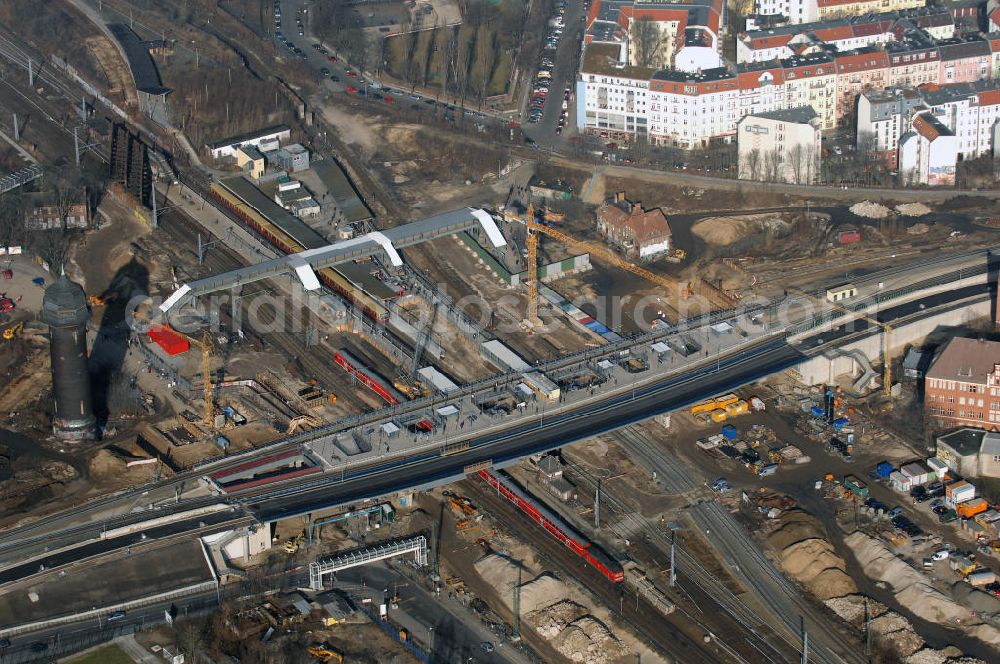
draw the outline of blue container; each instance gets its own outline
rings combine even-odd
[[[849,423],[848,418],[844,417],[834,419],[833,424],[834,430],[838,431]]]
[[[886,461],[878,463],[875,470],[878,476],[884,478],[888,478],[894,469],[892,464]]]
[[[727,424],[722,426],[721,432],[723,436],[729,440],[735,440],[737,436],[737,431],[736,427],[730,424]]]
[[[817,406],[813,406],[811,409],[811,414],[816,417],[824,417],[824,411],[821,407]]]

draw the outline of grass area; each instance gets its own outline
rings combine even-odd
[[[134,664],[133,659],[128,656],[123,650],[116,645],[110,645],[98,649],[80,657],[75,659],[68,660],[68,664]]]

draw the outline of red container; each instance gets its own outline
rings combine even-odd
[[[850,231],[841,231],[838,235],[838,242],[842,245],[857,243],[861,241],[861,236],[860,231],[856,230]]]
[[[161,347],[167,354],[173,356],[181,354],[188,351],[190,347],[189,341],[185,338],[168,327],[159,325],[155,325],[149,329],[148,334],[151,340]]]

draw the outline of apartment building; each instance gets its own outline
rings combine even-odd
[[[586,47],[577,88],[577,126],[605,138],[620,140],[630,140],[647,133],[649,117],[649,91],[654,69],[621,64],[619,60],[621,50],[617,44],[605,43],[592,43]]]
[[[940,52],[938,83],[946,84],[978,81],[989,77],[991,73],[992,55],[989,41],[977,35],[967,35],[938,41],[937,46]]]
[[[817,0],[817,19],[824,19],[850,15],[860,15],[882,11],[888,11],[918,8],[922,7],[926,4],[924,0]]]
[[[690,71],[721,66],[719,37],[723,28],[724,7],[723,0],[693,0],[650,2],[635,0],[594,0],[587,17],[588,28],[584,38],[586,44],[600,42],[620,44],[623,51],[621,60],[629,65]],[[638,38],[638,31],[644,32],[643,38]]]
[[[978,339],[953,338],[941,349],[929,368],[924,379],[925,413],[938,426],[944,428],[971,426],[993,431],[1000,430],[1000,342],[987,341]]]
[[[780,181],[798,184],[812,183],[818,179],[821,155],[821,120],[812,106],[800,106],[789,109],[745,116],[738,122],[737,139],[739,160],[738,175],[740,179]]]
[[[768,29],[750,30],[741,34],[737,41],[737,63],[762,62],[817,50],[830,50],[820,47],[831,47],[837,51],[847,51],[901,40],[910,30],[921,30],[933,39],[948,39],[955,36],[954,24],[947,9],[942,7],[928,7],[917,9],[884,12],[799,24],[790,24]]]
[[[903,182],[909,185],[920,184],[934,186],[954,186],[956,169],[958,159],[957,140],[954,132],[943,124],[929,110],[914,114],[910,121],[910,129],[900,137],[898,152],[898,171]]]
[[[886,87],[889,75],[889,59],[884,49],[872,46],[837,53],[835,61],[836,74],[835,89],[835,116],[838,123],[852,116],[857,104],[858,97],[863,92],[882,89]]]

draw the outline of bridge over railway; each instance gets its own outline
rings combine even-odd
[[[315,246],[302,242],[307,248],[301,251],[222,274],[208,277],[184,284],[173,293],[159,308],[165,313],[184,305],[194,298],[214,292],[230,289],[291,272],[297,276],[306,290],[316,291],[321,285],[315,271],[375,255],[382,255],[394,266],[403,265],[397,249],[480,227],[493,246],[498,248],[507,245],[504,238],[489,212],[474,208],[465,208],[440,214],[381,231],[377,231],[337,243]]]

